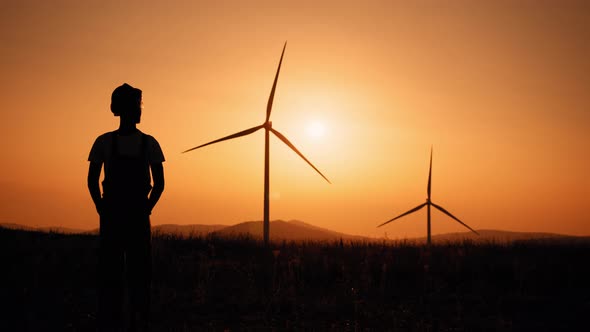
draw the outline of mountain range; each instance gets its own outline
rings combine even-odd
[[[297,220],[284,221],[280,220],[271,221],[271,239],[277,241],[336,241],[340,240],[349,241],[408,241],[418,243],[426,242],[426,237],[410,238],[399,240],[391,240],[384,238],[367,237],[342,233],[319,227]],[[528,241],[533,240],[547,242],[563,243],[580,242],[590,242],[590,236],[574,236],[552,233],[528,232],[518,232],[498,230],[478,230],[479,236],[471,232],[450,233],[434,235],[432,237],[433,242],[438,243],[468,241],[480,242],[507,243],[518,241]],[[212,225],[194,224],[185,225],[171,224],[153,225],[152,230],[153,234],[159,234],[184,237],[206,236],[210,235],[218,237],[233,237],[243,235],[251,236],[255,238],[262,238],[262,221],[247,221],[232,225],[222,225],[216,224]],[[0,227],[14,229],[18,229],[30,231],[53,232],[67,234],[97,234],[99,229],[87,230],[59,227],[33,227],[10,223],[0,223]]]

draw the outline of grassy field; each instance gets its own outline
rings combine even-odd
[[[507,245],[462,243],[435,245],[431,249],[409,243],[276,243],[267,250],[259,242],[246,238],[231,239],[203,238],[184,239],[167,236],[155,236],[153,242],[152,331],[230,330],[235,331],[253,330],[409,331],[587,331],[587,314],[590,310],[590,243],[557,244],[526,242]],[[96,271],[98,240],[95,235],[67,235],[0,229],[1,331],[94,331],[96,323]]]

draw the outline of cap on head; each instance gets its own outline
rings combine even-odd
[[[126,83],[122,84],[124,85],[119,86],[113,91],[111,99],[111,104],[110,106],[111,110],[115,116],[119,116],[129,110],[132,110],[140,106],[142,95],[142,91],[139,89],[133,87]]]

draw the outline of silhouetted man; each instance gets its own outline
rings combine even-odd
[[[165,159],[158,143],[154,138],[139,131],[136,126],[140,121],[142,109],[142,91],[125,83],[113,91],[111,101],[111,110],[115,116],[120,116],[120,125],[118,130],[101,135],[95,141],[89,155],[88,187],[100,218],[100,241],[98,287],[98,322],[100,330],[109,331],[123,330],[127,320],[130,330],[147,330],[150,306],[151,262],[151,237],[149,216],[164,189],[164,177],[162,163]],[[123,298],[127,289],[129,304],[128,309],[129,317],[123,318]],[[104,164],[104,174],[102,197],[99,184],[101,169]],[[153,176],[153,189],[150,183]]]

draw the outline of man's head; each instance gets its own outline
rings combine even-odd
[[[113,91],[111,99],[111,104],[110,106],[111,110],[115,116],[120,116],[124,119],[128,119],[136,123],[140,122],[142,106],[142,90],[133,87],[126,83],[118,87]]]

